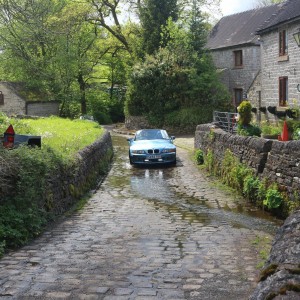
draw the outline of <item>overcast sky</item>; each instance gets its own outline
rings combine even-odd
[[[254,8],[257,1],[255,0],[221,0],[221,9],[224,16],[227,15],[234,14],[243,11],[249,10]]]

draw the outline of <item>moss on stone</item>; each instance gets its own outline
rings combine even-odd
[[[259,281],[263,281],[269,277],[271,275],[275,273],[276,273],[277,269],[278,269],[278,265],[276,264],[272,264],[263,270],[262,271],[260,275]]]

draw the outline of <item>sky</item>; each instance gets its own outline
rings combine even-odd
[[[255,6],[256,0],[221,0],[221,9],[224,16],[227,15],[233,14],[247,10],[253,9]]]

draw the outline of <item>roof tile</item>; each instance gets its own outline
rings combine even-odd
[[[252,43],[254,44],[257,43],[257,39],[256,32],[265,22],[275,15],[280,5],[276,4],[274,5],[268,6],[239,13],[223,17],[214,27],[211,33],[206,46],[210,49],[217,49]]]

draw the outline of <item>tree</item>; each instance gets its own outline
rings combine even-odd
[[[229,97],[219,80],[210,55],[203,52],[199,55],[200,49],[194,49],[193,40],[186,30],[186,27],[179,27],[169,19],[166,31],[170,38],[168,43],[165,48],[160,47],[153,56],[148,55],[143,62],[137,65],[134,69],[129,82],[126,104],[126,113],[130,115],[145,115],[153,125],[160,126],[168,125],[177,127],[182,126],[190,126],[193,128],[198,123],[211,121],[212,111],[217,108],[222,109],[229,105]]]
[[[168,20],[170,17],[173,21],[177,21],[178,17],[178,13],[177,0],[167,0],[163,1],[159,0],[144,0],[142,5],[140,5],[139,12],[139,17],[141,22],[142,28],[142,32],[143,48],[146,54],[154,54],[158,50],[160,46],[164,47],[166,42],[161,40],[161,36],[162,26],[166,26]]]
[[[0,0],[0,7],[3,13],[0,17],[0,43],[2,51],[1,56],[2,79],[26,82],[27,88],[35,91],[32,95],[38,92],[40,99],[48,100],[55,99],[61,101],[61,115],[74,117],[80,113],[86,114],[89,109],[87,94],[87,90],[93,83],[103,79],[105,73],[105,81],[113,86],[119,76],[112,76],[106,70],[116,73],[117,68],[111,68],[106,64],[110,57],[118,58],[123,57],[119,52],[124,50],[124,45],[114,37],[96,22],[89,22],[89,16],[93,15],[93,6],[79,1],[71,1],[39,0],[35,1],[25,0]],[[114,83],[109,83],[112,79]],[[77,109],[79,103],[81,107]]]
[[[85,0],[94,8],[94,13],[89,16],[88,21],[92,22],[105,29],[119,41],[125,48],[129,52],[131,52],[131,48],[129,43],[128,38],[123,31],[123,27],[119,19],[119,15],[118,11],[120,7],[120,0],[112,0],[114,1],[106,0]]]
[[[190,17],[188,21],[189,30],[188,32],[191,45],[194,50],[200,55],[203,53],[204,48],[207,41],[208,31],[208,25],[202,13],[201,12],[197,2],[197,0],[193,0],[192,5]]]
[[[39,86],[39,88],[44,88],[45,94],[49,93],[49,84],[55,76],[51,69],[47,67],[52,62],[55,39],[47,23],[48,18],[60,11],[65,4],[64,1],[59,2],[48,0],[31,1],[27,0],[23,1],[19,0],[0,0],[0,8],[2,12],[0,16],[0,46],[2,50],[2,65],[4,64],[5,71],[11,73],[13,72],[18,79],[28,83],[33,87]]]

